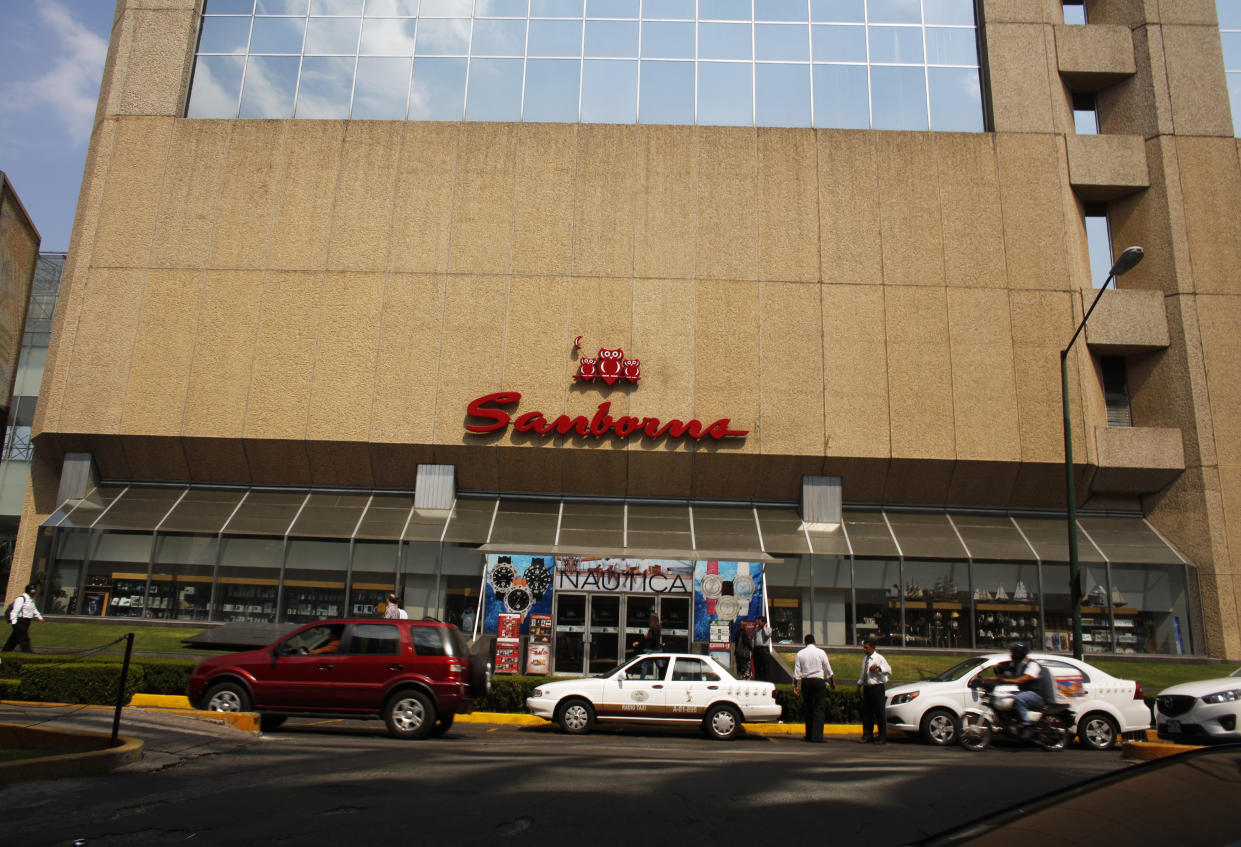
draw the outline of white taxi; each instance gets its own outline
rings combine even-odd
[[[1031,653],[1030,657],[1051,670],[1056,682],[1059,701],[1069,706],[1075,718],[1075,731],[1083,746],[1103,750],[1116,746],[1124,734],[1143,732],[1151,726],[1151,712],[1145,703],[1140,685],[1134,681],[1118,679],[1091,665],[1067,656]],[[969,658],[930,680],[898,686],[886,692],[886,720],[888,729],[920,734],[925,741],[939,745],[955,744],[959,740],[960,716],[974,701],[975,691],[969,684],[977,677],[994,675],[996,666],[1010,658],[1004,653]]]
[[[704,734],[719,740],[732,740],[742,733],[744,722],[774,722],[780,719],[781,707],[776,699],[774,683],[735,679],[723,666],[703,654],[653,653],[637,657],[604,674],[593,677],[541,683],[526,700],[530,713],[556,723],[567,733],[580,734],[589,732],[597,722],[671,726],[700,727]]]

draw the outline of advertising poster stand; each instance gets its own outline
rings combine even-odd
[[[494,670],[495,674],[518,674],[521,663],[520,632],[522,615],[511,613],[501,613],[498,617],[498,621]]]
[[[550,644],[552,628],[552,620],[550,615],[531,615],[529,621],[529,642],[527,646],[526,671],[527,675],[545,675],[550,673]]]

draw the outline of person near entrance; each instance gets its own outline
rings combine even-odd
[[[797,655],[794,667],[793,682],[795,695],[800,692],[802,697],[805,725],[804,742],[822,743],[828,685],[835,689],[834,676],[828,657],[822,649],[816,646],[813,634],[807,634],[804,639],[805,646]]]
[[[772,631],[765,617],[760,616],[752,636],[752,649],[755,679],[759,681],[772,681],[770,677],[770,654]]]
[[[871,743],[882,744],[886,743],[885,700],[885,686],[891,674],[891,667],[884,657],[876,652],[874,640],[867,639],[863,641],[864,656],[858,681],[858,691],[861,697],[861,716],[863,733],[859,743]]]
[[[17,597],[11,605],[9,612],[9,622],[13,627],[8,639],[2,648],[2,652],[9,652],[16,648],[22,652],[31,653],[32,649],[29,633],[29,628],[33,620],[43,621],[43,618],[36,606],[33,596],[36,592],[36,587],[33,583],[25,587],[25,592]]]
[[[662,651],[662,628],[660,620],[657,614],[652,611],[649,617],[648,629],[646,633],[646,639],[645,652],[650,653]]]
[[[747,680],[752,678],[751,658],[752,654],[752,639],[749,630],[750,623],[743,621],[737,621],[737,629],[733,640],[736,671],[739,678]]]

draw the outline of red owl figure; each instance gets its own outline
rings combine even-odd
[[[600,349],[599,354],[598,377],[608,385],[612,385],[622,377],[622,362],[624,355],[622,349],[616,349]]]
[[[594,380],[596,376],[596,365],[599,359],[592,357],[581,357],[579,360],[579,372],[573,376],[577,380],[590,381]]]
[[[640,378],[640,360],[636,359],[627,359],[622,361],[623,373],[624,378],[630,382],[635,384]]]

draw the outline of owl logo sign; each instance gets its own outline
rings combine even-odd
[[[626,359],[622,349],[601,348],[596,357],[583,356],[579,358],[579,368],[573,379],[588,382],[599,380],[610,386],[623,379],[636,385],[640,378],[640,359]],[[580,349],[582,336],[578,336],[574,343],[575,349]]]

